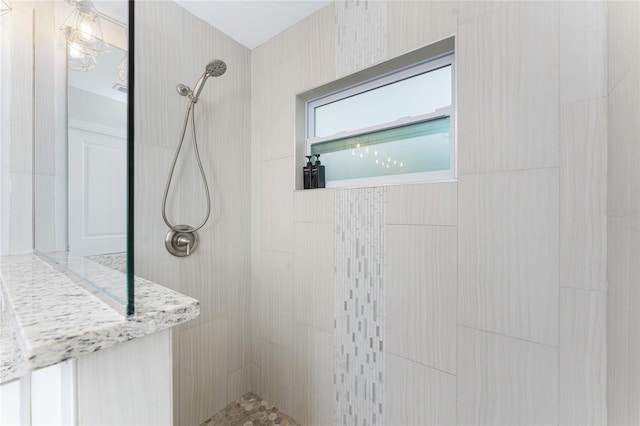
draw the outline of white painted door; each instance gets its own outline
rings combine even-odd
[[[69,254],[83,256],[108,253],[122,252],[126,250],[127,185],[126,180],[127,170],[126,135],[119,129],[114,129],[81,123],[70,123],[68,136],[69,156],[68,170],[69,174]]]

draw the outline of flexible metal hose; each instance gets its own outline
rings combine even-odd
[[[205,225],[209,218],[211,210],[211,205],[208,185],[202,163],[199,155],[195,124],[195,103],[190,101],[186,114],[181,134],[180,141],[176,150],[170,170],[163,197],[162,206],[162,216],[165,223],[171,230],[178,232],[184,232],[184,229],[179,229],[168,220],[166,213],[166,205],[168,194],[174,171],[184,140],[189,120],[189,116],[191,116],[192,140],[195,155],[204,186],[207,204],[207,210],[203,221],[196,227],[190,230],[190,232],[196,231],[200,229]]]

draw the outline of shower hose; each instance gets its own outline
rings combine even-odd
[[[208,185],[202,163],[199,155],[195,123],[195,102],[190,100],[182,129],[180,140],[174,156],[165,188],[162,203],[162,216],[165,223],[170,229],[176,232],[185,232],[185,228],[179,228],[180,225],[174,225],[168,220],[166,212],[166,204],[169,190],[172,180],[175,168],[179,154],[182,148],[189,120],[191,117],[192,141],[195,155],[202,179],[205,191],[207,204],[206,214],[202,222],[198,226],[187,230],[190,232],[194,232],[200,229],[205,225],[209,218],[211,209],[211,205]]]

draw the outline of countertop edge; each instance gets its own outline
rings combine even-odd
[[[135,280],[136,302],[136,314],[128,318],[123,317],[97,297],[83,289],[62,271],[53,271],[48,267],[42,269],[44,262],[34,254],[17,256],[2,256],[0,264],[0,284],[4,307],[2,314],[2,359],[0,363],[0,383],[11,381],[31,371],[98,351],[178,325],[197,318],[200,312],[199,301],[137,276]],[[91,313],[84,319],[80,308],[76,314],[67,301],[70,296],[74,303]],[[42,315],[38,315],[39,302],[43,302]],[[58,318],[54,309],[60,309]]]

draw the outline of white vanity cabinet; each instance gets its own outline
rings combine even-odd
[[[47,425],[172,425],[171,334],[170,328],[156,333],[113,346],[109,348],[34,371],[16,380],[0,385],[0,426]]]
[[[148,425],[159,426],[172,424],[172,327],[194,319],[199,315],[199,302],[194,299],[139,277],[135,278],[135,315],[125,318],[63,273],[33,254],[0,258],[0,373],[0,425]]]

